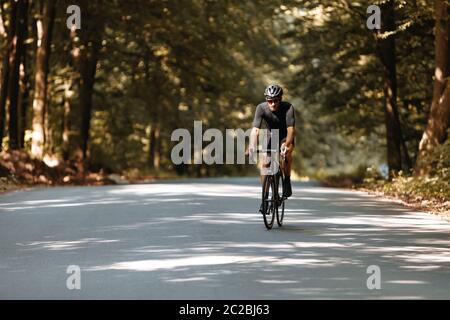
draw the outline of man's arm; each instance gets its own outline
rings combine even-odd
[[[291,105],[286,115],[287,135],[285,145],[287,149],[286,152],[288,153],[292,152],[294,139],[295,135],[295,116],[294,107]]]
[[[259,133],[259,129],[261,126],[263,114],[263,110],[261,106],[259,104],[256,109],[254,120],[253,119],[252,126],[253,126],[250,137],[249,151],[252,152],[257,149],[257,138]]]
[[[287,135],[285,145],[287,149],[286,152],[288,152],[292,151],[293,143],[295,135],[295,128],[292,126],[287,128]]]
[[[250,136],[250,141],[249,148],[253,150],[256,150],[257,146],[257,139],[259,132],[259,128],[257,127],[253,127]]]

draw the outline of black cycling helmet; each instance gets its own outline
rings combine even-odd
[[[268,99],[272,99],[277,97],[281,97],[283,94],[283,90],[280,86],[275,84],[271,84],[265,89],[264,94],[267,100]]]

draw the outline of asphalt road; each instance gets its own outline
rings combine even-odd
[[[450,299],[450,224],[438,217],[400,206],[361,192],[319,187],[312,183],[294,183],[294,195],[286,203],[285,226],[267,231],[258,212],[260,190],[258,178],[208,179],[121,186],[40,188],[0,195],[0,299],[379,299]],[[369,289],[368,284],[376,284],[370,265],[379,268],[380,289]],[[69,268],[78,265],[80,273]],[[80,285],[80,289],[67,289],[72,286]]]

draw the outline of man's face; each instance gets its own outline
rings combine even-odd
[[[266,98],[266,100],[271,111],[273,112],[278,110],[281,101],[281,97],[277,97],[277,98],[270,99],[272,98]]]

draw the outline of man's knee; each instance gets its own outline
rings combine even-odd
[[[266,155],[262,155],[260,162],[260,169],[262,172],[268,168],[269,168],[271,164],[270,159],[271,158]]]

